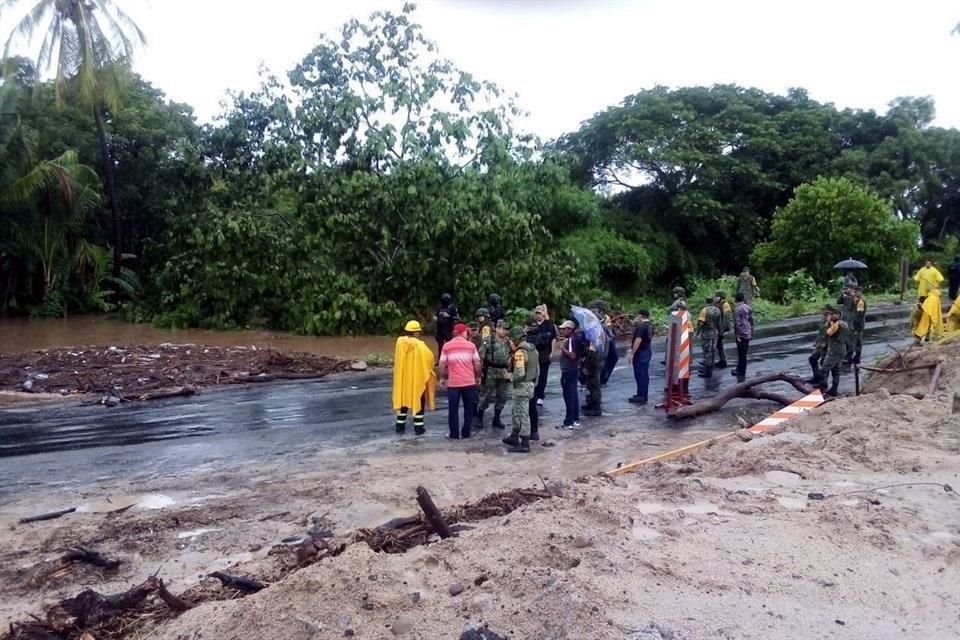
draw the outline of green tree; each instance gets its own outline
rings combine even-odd
[[[899,220],[893,213],[890,205],[873,192],[844,178],[820,178],[797,188],[791,201],[774,213],[770,240],[759,245],[754,252],[753,259],[764,275],[784,277],[802,269],[820,283],[826,283],[837,275],[832,265],[848,256],[860,259],[868,265],[872,283],[885,286],[894,284],[901,256],[912,257],[916,252],[919,236],[917,223]]]
[[[96,128],[113,225],[114,277],[120,274],[122,234],[122,219],[112,156],[104,119],[109,109],[118,109],[123,85],[127,82],[129,73],[126,63],[131,59],[135,46],[146,42],[144,34],[129,16],[121,10],[113,0],[1,0],[0,13],[14,11],[19,7],[28,6],[27,10],[14,27],[5,45],[4,58],[8,58],[16,42],[23,38],[29,46],[39,32],[43,37],[37,58],[36,67],[38,74],[52,67],[55,71],[55,93],[58,104],[63,103],[67,95],[68,79],[76,79],[79,97],[91,110]]]
[[[98,176],[92,169],[80,163],[75,152],[69,151],[49,161],[35,160],[35,133],[18,126],[0,150],[0,165],[7,168],[0,182],[0,205],[5,211],[6,232],[11,239],[6,248],[12,257],[21,259],[28,266],[20,271],[30,275],[32,262],[39,265],[42,292],[40,296],[45,307],[58,313],[66,313],[66,307],[59,287],[83,263],[90,247],[82,237],[85,219],[100,203]]]

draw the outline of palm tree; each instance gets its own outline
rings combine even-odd
[[[36,63],[37,74],[55,68],[55,92],[58,105],[65,101],[68,78],[77,78],[80,99],[91,108],[96,128],[113,225],[114,276],[118,276],[121,262],[122,225],[112,157],[104,123],[104,111],[118,108],[127,63],[132,57],[135,46],[146,42],[144,34],[131,18],[119,8],[114,0],[0,0],[0,16],[21,6],[28,8],[11,32],[4,49],[4,59],[8,59],[15,43],[23,39],[30,45],[38,33],[43,35]]]
[[[69,271],[71,262],[82,257],[82,232],[86,218],[100,203],[99,178],[93,169],[80,163],[75,152],[71,150],[52,160],[38,162],[35,158],[35,134],[19,124],[0,149],[0,160],[6,169],[0,175],[0,208],[8,213],[4,220],[8,227],[3,235],[14,238],[18,253],[40,262],[43,285],[43,296],[45,300],[56,287],[59,278]]]

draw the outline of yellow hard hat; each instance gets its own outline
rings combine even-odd
[[[411,320],[406,323],[404,330],[409,333],[421,332],[422,330],[421,324],[415,320]]]

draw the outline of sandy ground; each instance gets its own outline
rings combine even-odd
[[[348,546],[344,553],[290,574],[259,593],[239,600],[208,602],[164,626],[140,628],[128,637],[179,640],[219,639],[458,638],[466,629],[487,626],[503,637],[523,639],[615,639],[644,640],[735,638],[957,638],[960,622],[960,496],[924,482],[960,486],[960,415],[952,411],[960,343],[922,354],[948,362],[940,392],[922,400],[881,390],[860,398],[838,400],[787,424],[789,431],[744,441],[737,439],[681,459],[615,479],[594,475],[614,462],[672,448],[735,423],[731,412],[711,416],[686,433],[634,431],[607,421],[590,434],[550,433],[550,446],[520,460],[501,453],[492,437],[461,444],[442,455],[408,437],[387,450],[358,447],[348,455],[320,452],[292,472],[288,465],[265,465],[191,477],[150,478],[131,486],[110,485],[20,496],[4,509],[21,515],[86,501],[84,512],[33,525],[0,524],[0,620],[9,621],[89,586],[103,592],[121,591],[158,570],[174,591],[182,591],[212,569],[273,581],[278,563],[275,544],[313,528],[329,528],[344,540],[351,529],[414,513],[413,488],[426,484],[440,505],[454,505],[499,489],[562,480],[564,494],[473,525],[457,537],[394,555],[375,553],[362,543]],[[61,549],[76,544],[95,547],[127,561],[116,573],[80,568],[55,573]],[[918,377],[884,383],[885,389],[929,384]],[[866,492],[870,488],[903,483],[911,485]],[[809,493],[827,494],[824,500],[809,499]]]

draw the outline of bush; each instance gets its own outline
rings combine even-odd
[[[850,256],[864,261],[870,268],[871,279],[877,287],[890,286],[896,281],[901,257],[914,257],[919,238],[919,227],[913,222],[900,221],[893,213],[891,206],[873,192],[844,178],[819,178],[812,183],[802,185],[795,190],[793,199],[774,213],[770,240],[757,246],[753,254],[753,260],[767,278],[805,269],[817,283],[827,283],[837,274],[832,265]]]
[[[565,237],[563,243],[578,259],[588,277],[588,282],[603,283],[609,287],[611,293],[618,294],[637,291],[651,277],[652,261],[646,249],[642,246],[626,239],[616,232],[605,228],[591,228],[576,232]],[[603,292],[594,291],[590,294]]]
[[[786,277],[786,285],[782,293],[783,300],[788,304],[817,302],[828,298],[830,294],[827,289],[817,284],[811,276],[803,269],[799,269]]]

